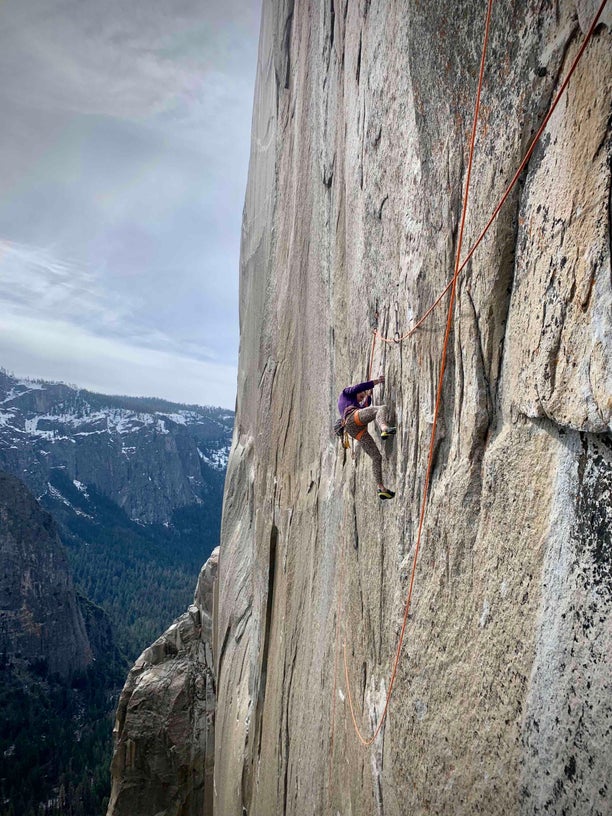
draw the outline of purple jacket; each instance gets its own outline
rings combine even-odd
[[[340,395],[338,401],[338,409],[341,417],[344,418],[348,409],[352,408],[356,409],[361,407],[357,401],[356,394],[372,389],[375,384],[373,380],[350,386],[345,388]],[[372,401],[369,395],[365,402],[365,406],[370,405]]]

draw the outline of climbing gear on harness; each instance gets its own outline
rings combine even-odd
[[[342,442],[343,448],[347,450],[350,446],[350,440],[349,435],[345,427],[345,419],[340,418],[335,421],[333,428],[335,437],[336,435]]]

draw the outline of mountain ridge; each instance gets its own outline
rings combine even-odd
[[[188,406],[163,399],[102,395],[57,382],[13,377],[4,370],[0,372],[0,468],[22,479],[58,524],[79,586],[87,597],[104,608],[119,629],[122,648],[133,658],[168,626],[189,601],[199,569],[218,543],[224,475],[233,431],[233,411],[209,406]],[[151,593],[154,573],[158,575],[159,593],[157,599]]]
[[[47,472],[53,467],[67,467],[75,481],[94,484],[126,510],[131,518],[150,523],[168,522],[171,508],[198,502],[208,493],[208,481],[217,481],[215,473],[224,471],[230,446],[233,412],[211,407],[184,407],[180,404],[148,398],[111,398],[59,383],[51,383],[41,380],[19,380],[0,372],[0,462],[7,470],[23,477],[39,497],[46,491]],[[174,470],[174,478],[163,478],[169,471],[157,472],[147,465],[148,455],[140,456],[145,434],[145,445],[155,448],[166,457],[178,459],[179,470]],[[134,500],[134,480],[139,481],[140,500]],[[71,451],[77,441],[82,444]]]

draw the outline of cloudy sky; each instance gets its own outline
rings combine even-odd
[[[238,270],[240,229],[247,170],[261,0],[1,0],[0,17],[0,366],[18,375],[61,380],[106,393],[161,396],[176,401],[234,407],[238,342]]]

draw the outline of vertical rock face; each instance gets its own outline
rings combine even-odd
[[[216,692],[212,646],[213,640],[212,619],[218,558],[217,548],[202,569],[192,606],[150,647],[143,652],[130,673],[120,699],[116,717],[115,734],[115,750],[112,763],[112,790],[107,816],[206,816],[212,813],[212,774],[214,755],[214,731]]]
[[[43,511],[23,483],[14,477],[0,472],[0,651],[3,667],[31,668],[68,678],[76,672],[85,669],[92,660],[92,653],[64,551],[50,515]]]
[[[376,343],[372,360],[374,376],[385,371],[388,382],[374,400],[388,403],[399,427],[396,439],[383,443],[385,480],[398,491],[394,502],[379,503],[366,456],[346,457],[330,435],[338,392],[367,375],[375,312],[383,335],[401,334],[430,306],[452,275],[484,19],[481,3],[264,0],[250,172],[243,226],[238,412],[227,478],[219,573],[215,811],[216,815],[324,814],[609,814],[612,741],[611,647],[612,305],[610,262],[610,182],[611,14],[606,12],[524,173],[459,281],[429,496],[410,616],[385,725],[370,748],[357,740],[349,709],[349,689],[357,725],[368,738],[385,705],[413,562],[445,324],[444,302],[415,335],[398,344]],[[494,4],[463,256],[495,208],[572,61],[596,8],[591,1]]]

